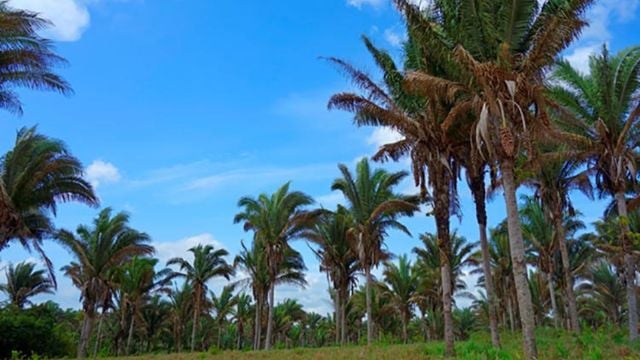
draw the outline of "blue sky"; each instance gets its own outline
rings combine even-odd
[[[389,131],[353,127],[350,114],[326,111],[326,102],[333,92],[352,89],[351,84],[318,56],[338,56],[366,70],[375,71],[359,38],[364,33],[397,56],[404,35],[401,21],[388,0],[256,1],[242,3],[226,0],[10,0],[11,5],[41,12],[56,24],[45,34],[58,41],[57,48],[70,64],[59,71],[71,82],[76,94],[70,97],[48,93],[22,92],[26,112],[22,118],[0,112],[0,152],[10,148],[17,128],[38,124],[41,132],[64,140],[87,167],[87,177],[95,184],[103,205],[131,213],[133,226],[150,234],[162,260],[187,254],[186,249],[200,242],[217,244],[236,254],[241,239],[250,240],[251,236],[232,223],[239,197],[272,191],[289,179],[294,189],[307,192],[327,207],[333,207],[341,198],[329,189],[332,179],[338,175],[336,164],[342,162],[352,166],[358,158],[372,154],[378,145],[395,136]],[[566,55],[576,65],[584,68],[589,54],[607,42],[614,51],[639,42],[637,33],[640,0],[603,0],[588,12],[592,25]],[[307,245],[302,240],[293,245],[303,252],[309,269],[307,289],[277,288],[277,298],[298,298],[308,309],[324,313],[330,311],[326,280]],[[420,215],[406,221],[415,237],[394,234],[386,241],[394,254],[409,253],[418,243],[417,234],[434,230],[433,219]],[[68,230],[92,220],[98,210],[72,204],[61,207],[55,224]],[[464,215],[463,221],[453,220],[453,225],[472,242],[477,240],[472,201],[463,182],[459,188]],[[60,272],[58,293],[37,299],[54,299],[65,307],[79,308],[78,292]],[[15,245],[0,253],[0,265],[38,257]],[[45,245],[57,269],[72,260],[62,248],[50,241]],[[599,217],[603,207],[575,198],[588,223]],[[492,225],[504,218],[500,195],[488,206]],[[406,161],[386,167],[407,170]],[[409,180],[399,190],[412,191]],[[222,281],[213,281],[212,289],[219,289]]]

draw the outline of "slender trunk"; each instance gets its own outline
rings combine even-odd
[[[537,359],[537,352],[535,334],[535,326],[534,315],[530,291],[528,284],[526,264],[524,254],[524,244],[516,197],[516,192],[514,172],[514,164],[512,160],[506,159],[501,162],[502,183],[504,188],[504,194],[507,211],[509,239],[513,270],[523,334],[525,359]]]
[[[217,343],[217,349],[220,349],[221,345],[221,339],[222,327],[222,323],[219,323],[218,326]]]
[[[93,359],[97,358],[98,352],[100,348],[101,339],[102,335],[102,325],[106,310],[107,309],[103,308],[102,313],[99,318],[97,332],[96,338],[96,342],[94,348]]]
[[[272,335],[273,325],[273,321],[274,299],[275,283],[273,280],[270,285],[269,296],[267,326],[265,342],[265,350],[270,350],[271,348]]]
[[[254,335],[254,344],[253,348],[254,350],[258,350],[260,349],[261,327],[261,320],[262,304],[262,300],[261,302],[260,297],[259,295],[257,300],[256,298],[256,308],[255,321],[254,328],[255,326]]]
[[[244,330],[244,325],[242,321],[241,321],[239,322],[238,323],[238,332],[237,345],[237,349],[240,350],[242,349],[242,342]]]
[[[346,337],[347,333],[346,328],[346,314],[347,292],[349,291],[344,291],[342,292],[343,296],[343,299],[341,305],[340,317],[341,327],[341,343],[342,345],[346,344]]]
[[[580,329],[578,318],[577,305],[575,295],[573,288],[573,278],[571,274],[571,268],[564,227],[562,223],[562,212],[557,210],[554,216],[554,224],[556,232],[557,240],[561,256],[563,271],[563,275],[565,286],[565,292],[567,303],[569,318],[569,330],[579,333]]]
[[[135,319],[135,310],[132,306],[132,316],[129,329],[128,336],[125,353],[127,355],[129,355],[131,350],[131,345],[133,336]]]
[[[367,344],[370,346],[373,340],[373,319],[372,315],[371,292],[371,285],[372,281],[371,274],[371,269],[367,266],[365,266],[365,271],[366,281],[365,290],[367,321]]]
[[[402,317],[402,324],[403,340],[404,344],[407,344],[408,342],[408,325],[407,327],[408,319],[408,313],[407,315],[403,314]]]
[[[335,309],[335,345],[339,344],[340,338],[340,317],[341,319],[340,313],[341,305],[340,290],[336,288],[335,291],[335,305],[334,303]]]
[[[194,309],[192,329],[191,340],[191,352],[195,352],[195,345],[197,328],[198,328],[200,310],[201,290],[200,291],[198,287],[195,292],[195,296],[196,296],[195,300]]]
[[[561,323],[560,314],[558,310],[555,293],[554,285],[553,280],[552,273],[550,270],[550,272],[546,274],[549,292],[552,308],[554,320],[554,326],[556,329],[559,328]]]
[[[455,356],[453,323],[452,310],[451,272],[451,268],[447,258],[441,266],[442,292],[443,306],[444,334],[445,348],[445,357],[451,357]],[[441,263],[443,260],[441,254]]]
[[[470,185],[474,198],[476,210],[476,216],[479,229],[479,234],[482,257],[482,268],[485,281],[485,285],[488,301],[488,310],[490,331],[491,333],[492,345],[497,348],[501,347],[498,327],[497,312],[498,305],[491,271],[490,258],[490,252],[487,237],[487,229],[486,198],[483,174],[481,171],[481,175],[470,178]]]
[[[630,231],[628,220],[628,214],[625,196],[623,192],[616,192],[615,197],[619,216],[622,218],[622,244],[624,255],[624,262],[628,307],[629,340],[634,341],[638,338],[638,318],[635,277],[635,265],[632,254],[631,255],[632,250],[628,236]]]
[[[92,329],[94,319],[94,315],[85,311],[78,347],[77,354],[78,359],[84,359],[86,356],[86,352],[88,344]]]

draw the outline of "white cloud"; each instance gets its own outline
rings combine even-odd
[[[181,257],[189,260],[193,259],[192,253],[187,250],[200,244],[205,245],[211,245],[218,250],[225,247],[209,233],[203,233],[201,234],[169,242],[154,242],[153,245],[156,250],[155,256],[159,259],[159,265],[164,266],[169,259],[176,257]]]
[[[391,128],[387,127],[377,127],[372,133],[367,140],[367,143],[371,145],[375,145],[377,148],[386,144],[392,143],[401,140],[403,137],[398,132]]]
[[[566,56],[566,60],[570,62],[573,67],[574,67],[583,73],[589,73],[589,58],[592,54],[596,53],[601,49],[601,45],[595,44],[576,48],[570,55]]]
[[[53,26],[45,31],[44,35],[55,40],[64,41],[77,41],[90,24],[90,15],[85,1],[79,0],[10,0],[9,5],[15,8],[23,9],[39,13],[42,17],[47,19],[53,23]]]
[[[633,21],[637,15],[637,11],[640,5],[640,0],[603,0],[598,2],[589,9],[585,17],[588,21],[589,25],[584,31],[579,41],[566,57],[571,64],[582,72],[589,72],[588,66],[589,56],[600,51],[602,45],[607,43],[613,38],[610,29],[612,23],[623,23]]]
[[[400,34],[393,29],[389,28],[384,31],[384,37],[387,42],[394,47],[400,47],[404,41],[404,35]]]
[[[356,8],[360,9],[364,6],[370,6],[376,8],[378,8],[382,6],[386,1],[387,0],[347,0],[347,4],[350,6],[356,7]]]
[[[91,183],[94,188],[97,188],[100,184],[113,183],[118,182],[121,178],[119,170],[111,163],[100,160],[95,160],[87,167],[86,172],[86,179]]]

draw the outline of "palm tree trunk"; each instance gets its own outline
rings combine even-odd
[[[260,348],[261,330],[261,321],[262,305],[261,296],[258,296],[258,299],[256,299],[256,311],[255,318],[254,345],[254,350],[259,350]]]
[[[441,169],[441,171],[436,173],[435,188],[436,197],[434,206],[439,252],[442,287],[443,316],[444,324],[445,357],[450,357],[455,356],[453,321],[452,314],[452,273],[450,261],[451,246],[449,229],[450,207],[449,186],[450,180],[446,169]]]
[[[635,264],[631,253],[632,251],[628,238],[630,230],[628,223],[628,215],[625,194],[622,192],[617,192],[615,195],[619,217],[622,218],[622,244],[624,255],[624,261],[628,308],[629,339],[634,342],[638,337],[638,317],[635,278]]]
[[[501,347],[498,327],[497,312],[498,305],[491,271],[490,258],[490,254],[487,236],[487,229],[486,198],[483,175],[482,172],[479,176],[475,176],[470,179],[470,185],[474,198],[476,210],[476,217],[479,229],[479,234],[482,257],[482,266],[488,301],[488,310],[490,331],[491,333],[492,345],[496,348]]]
[[[550,272],[546,274],[549,292],[552,308],[554,319],[554,326],[556,329],[559,328],[561,323],[560,314],[558,310],[556,299],[554,286],[553,281],[552,273],[550,270]]]
[[[557,240],[561,256],[563,271],[563,275],[565,286],[565,291],[567,302],[569,317],[569,325],[570,331],[579,332],[580,328],[578,318],[577,305],[575,295],[573,289],[573,279],[571,273],[571,268],[564,227],[562,223],[562,211],[557,211],[554,215],[554,224],[556,232]]]
[[[265,342],[265,350],[270,350],[271,348],[272,335],[273,325],[273,321],[274,299],[275,285],[275,281],[271,281],[269,292],[268,311],[267,326]]]
[[[511,296],[508,296],[507,308],[509,323],[511,332],[514,332],[515,330],[515,322],[514,317],[513,304]]]
[[[195,295],[195,299],[193,319],[191,339],[191,352],[195,352],[195,348],[196,334],[198,326],[200,310],[201,291],[198,286],[197,288],[196,286]]]
[[[222,327],[222,323],[219,323],[218,326],[217,343],[217,349],[220,349],[221,345],[221,339]]]
[[[94,318],[93,314],[91,314],[85,311],[79,342],[78,346],[77,355],[78,359],[84,359],[86,356],[86,352],[88,344],[92,329]]]
[[[336,288],[335,293],[335,305],[334,303],[335,309],[335,344],[338,345],[340,340],[340,320],[341,316],[340,315],[341,303],[340,294],[340,290]]]
[[[132,306],[132,316],[128,333],[128,337],[127,342],[125,353],[128,356],[130,354],[134,328],[135,318],[135,310]]]
[[[244,329],[243,323],[242,322],[238,322],[237,343],[237,349],[240,350],[242,349],[242,341]]]
[[[98,326],[96,338],[96,342],[94,347],[94,351],[93,355],[94,359],[97,358],[97,355],[100,348],[101,339],[102,335],[102,325],[106,310],[107,309],[103,308],[102,313],[100,317],[98,322]]]
[[[524,351],[525,359],[537,359],[537,352],[535,334],[535,324],[533,308],[530,291],[527,279],[527,272],[524,251],[524,244],[516,196],[516,192],[514,172],[514,162],[510,159],[504,159],[500,165],[501,169],[508,223],[508,231],[514,278],[521,321],[524,341]]]
[[[444,260],[441,252],[441,273],[442,285],[443,313],[444,327],[445,357],[451,357],[455,356],[453,323],[452,310],[452,300],[451,277],[451,269],[448,257]]]
[[[403,314],[402,317],[402,322],[403,340],[404,344],[407,344],[408,342],[408,325],[407,327],[408,319],[408,313],[407,315]]]
[[[347,333],[346,328],[346,312],[347,294],[348,290],[341,290],[343,295],[342,298],[340,315],[341,329],[341,345],[347,344],[346,343],[346,337]]]
[[[373,322],[371,296],[371,286],[372,282],[371,271],[370,267],[365,266],[365,276],[366,278],[365,291],[367,319],[367,343],[369,347],[372,343],[373,339]]]

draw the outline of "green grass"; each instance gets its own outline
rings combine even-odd
[[[353,345],[342,347],[302,348],[254,352],[228,351],[201,353],[165,354],[153,354],[135,357],[131,359],[148,359],[163,360],[176,359],[181,360],[220,359],[242,360],[247,359],[297,359],[304,360],[381,359],[399,360],[404,359],[442,359],[444,347],[443,342],[414,343],[408,345],[386,344],[377,344],[371,347]],[[538,329],[537,334],[539,359],[587,359],[591,360],[620,359],[640,359],[640,344],[630,344],[626,341],[623,331],[615,329],[609,331],[603,330],[596,332],[587,331],[578,336],[550,329]],[[507,333],[502,334],[503,348],[498,350],[491,348],[488,334],[476,333],[469,340],[456,343],[457,359],[480,359],[513,360],[522,359],[521,338],[515,334]]]

